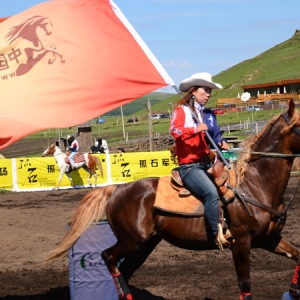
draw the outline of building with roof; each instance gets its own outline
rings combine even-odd
[[[300,79],[293,79],[291,80],[284,80],[273,82],[257,84],[247,85],[242,86],[244,93],[240,97],[232,98],[219,98],[217,101],[217,107],[234,107],[241,108],[252,104],[262,105],[271,103],[275,105],[280,105],[285,104],[288,99],[293,99],[296,104],[300,104]]]

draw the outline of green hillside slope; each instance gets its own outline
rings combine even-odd
[[[147,101],[150,100],[152,104],[158,103],[159,102],[169,97],[170,97],[170,93],[157,92],[153,92],[140,98],[131,103],[127,104],[122,107],[124,116],[130,116],[136,114],[137,111],[141,111],[145,110]],[[120,108],[118,108],[113,110],[106,114],[104,115],[107,116],[116,116],[120,115]]]
[[[236,97],[239,92],[243,92],[242,87],[244,85],[272,82],[281,80],[294,79],[300,78],[300,31],[296,30],[295,34],[288,40],[270,49],[251,59],[242,62],[220,73],[213,77],[216,82],[220,82],[225,89],[218,91],[214,97],[214,102],[217,98]]]
[[[218,98],[237,97],[238,94],[243,92],[242,86],[253,84],[300,78],[300,30],[296,30],[294,35],[289,39],[264,52],[253,58],[244,61],[212,77],[214,81],[222,84],[223,88],[222,90],[213,90],[211,98],[207,106],[210,107],[215,107]],[[152,106],[152,112],[155,113],[166,112],[170,110],[170,103],[174,103],[179,99],[179,95],[171,95],[169,94],[167,98],[162,97],[160,101],[153,101],[150,99]],[[136,110],[135,113],[142,116],[148,115],[145,106]],[[136,106],[134,101],[133,103],[128,105]],[[150,97],[146,96],[143,98],[147,99]]]

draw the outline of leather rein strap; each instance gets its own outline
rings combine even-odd
[[[296,188],[295,192],[289,201],[288,205],[287,205],[283,211],[284,212],[280,212],[267,205],[264,204],[256,200],[251,198],[245,197],[245,195],[241,195],[237,189],[228,185],[226,186],[230,189],[231,189],[242,203],[247,211],[250,217],[252,217],[252,214],[247,204],[248,203],[252,204],[265,210],[279,217],[278,222],[276,226],[276,230],[278,229],[279,225],[284,219],[286,215],[287,211],[291,204],[294,198],[294,197],[298,191],[300,183],[300,181],[299,181]],[[257,152],[252,152],[252,154],[264,154],[265,156],[280,157],[298,156],[299,155],[287,154],[280,154],[274,155],[274,153],[268,153],[271,155],[267,155],[267,153]],[[291,124],[290,118],[288,117],[287,113],[285,113],[282,115],[286,123],[289,125]],[[296,134],[300,137],[300,130],[295,124],[292,128]]]
[[[284,113],[283,116],[284,119],[289,126],[291,123],[291,122],[288,116],[287,117],[287,113]],[[297,135],[300,136],[300,129],[294,125],[293,128],[292,128]]]
[[[227,185],[228,188],[233,190],[233,191],[236,195],[241,201],[245,207],[250,216],[251,218],[252,216],[252,214],[247,205],[246,202],[252,204],[265,210],[279,217],[278,223],[276,227],[277,228],[278,228],[279,222],[283,220],[285,218],[287,211],[291,204],[294,198],[298,191],[300,185],[300,181],[299,180],[295,190],[295,191],[290,200],[288,204],[282,212],[280,212],[254,199],[246,197],[245,196],[240,194],[237,189]]]

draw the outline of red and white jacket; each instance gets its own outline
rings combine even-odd
[[[175,139],[176,143],[176,149],[179,165],[186,164],[197,162],[204,156],[210,153],[208,146],[205,141],[205,133],[203,132],[197,133],[197,127],[198,125],[192,116],[190,108],[184,105],[181,105],[177,107],[172,116],[170,130],[170,132]]]

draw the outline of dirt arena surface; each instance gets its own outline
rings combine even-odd
[[[1,237],[0,250],[0,299],[33,300],[69,300],[68,261],[67,256],[59,260],[47,268],[42,268],[39,264],[47,251],[54,249],[65,233],[66,225],[83,197],[90,189],[78,189],[54,191],[0,194],[0,229]],[[239,293],[236,277],[230,250],[221,251],[217,250],[200,252],[183,250],[162,242],[158,246],[145,263],[133,276],[130,282],[135,300],[203,300],[237,300]],[[274,255],[262,250],[254,249],[251,256],[252,284],[253,299],[258,300],[268,299],[275,300],[280,300],[283,293],[288,290],[295,266],[294,262],[286,258]],[[300,193],[295,198],[289,211],[287,223],[282,233],[284,237],[294,245],[300,248],[299,222],[300,204]],[[288,188],[284,197],[286,201],[290,199],[300,178],[296,177],[291,177]]]

